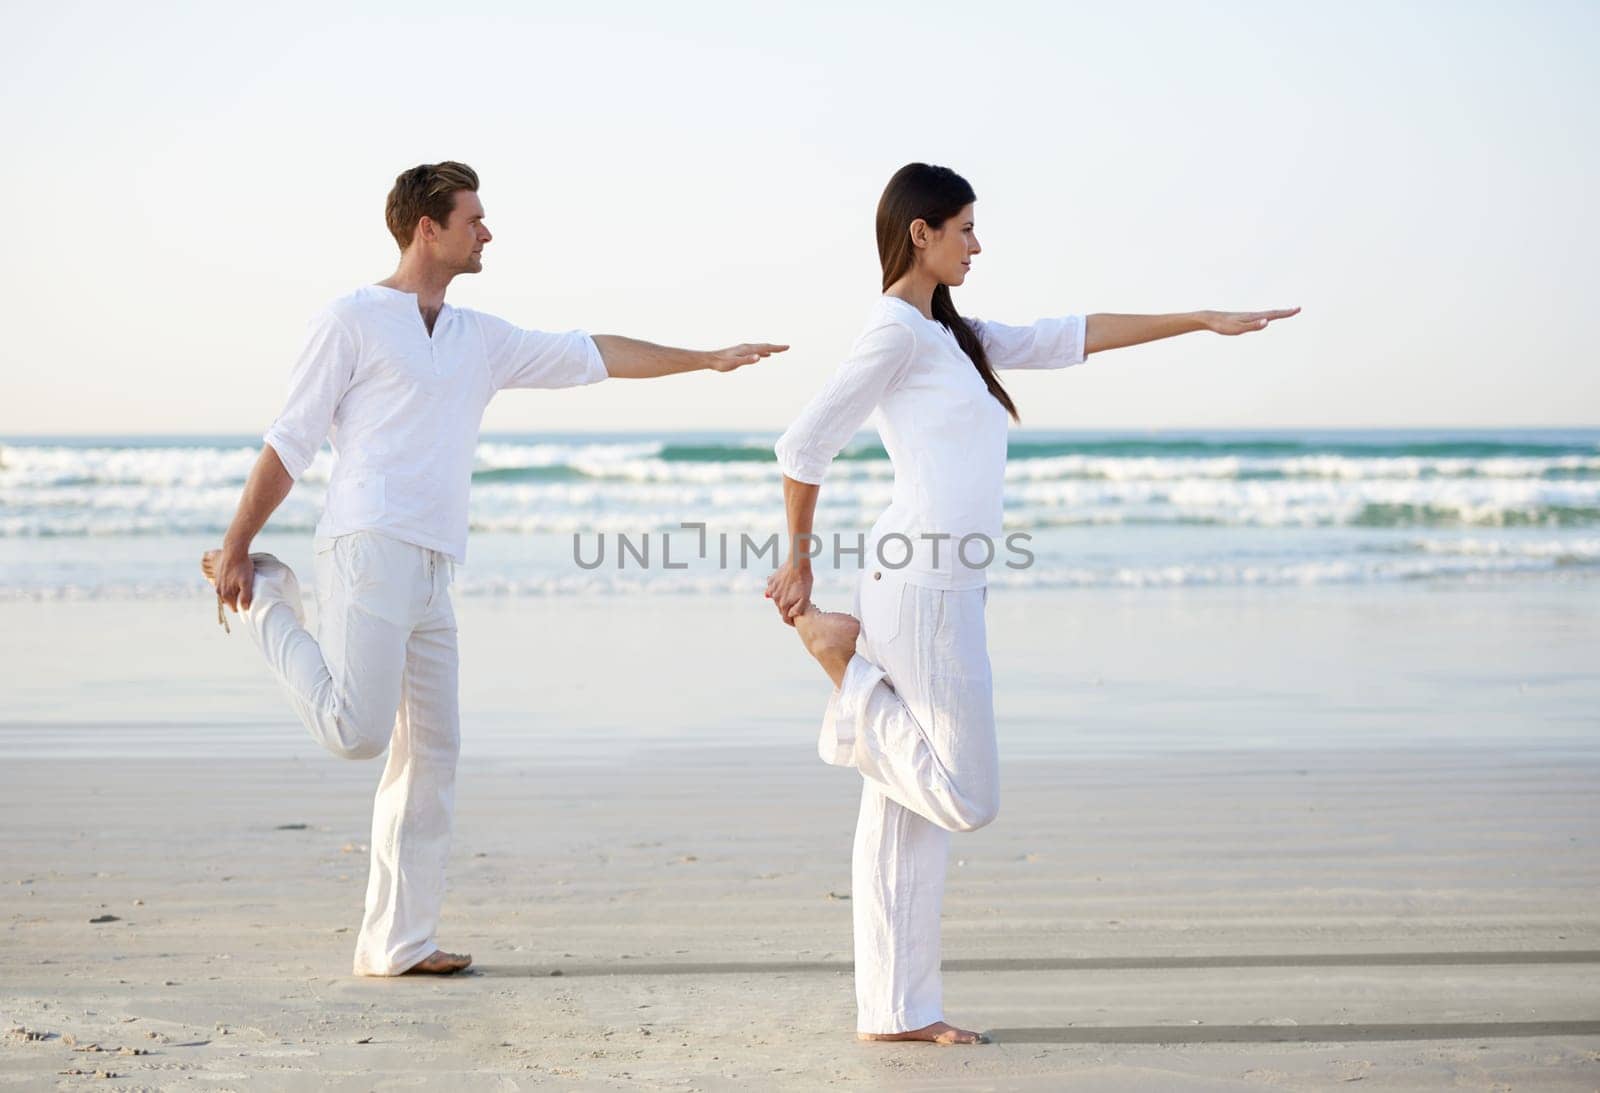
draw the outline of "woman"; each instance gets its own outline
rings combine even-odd
[[[959,316],[949,290],[963,283],[980,248],[974,232],[974,191],[950,169],[912,163],[893,175],[879,202],[876,226],[884,289],[849,357],[777,443],[791,544],[810,536],[820,484],[832,459],[872,414],[896,473],[891,503],[870,532],[853,615],[818,612],[810,602],[812,575],[806,551],[795,550],[768,582],[767,595],[835,683],[818,746],[825,761],[858,769],[864,786],[852,861],[858,1032],[862,1039],[978,1043],[985,1038],[942,1021],[939,920],[950,831],[971,831],[993,820],[998,806],[996,739],[984,621],[986,566],[1006,556],[1000,537],[1007,420],[1019,416],[996,372],[1013,368],[1056,368],[1081,363],[1088,354],[1202,329],[1236,336],[1299,311],[1069,316],[1018,328]]]

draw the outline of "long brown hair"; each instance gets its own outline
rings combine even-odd
[[[885,291],[914,267],[915,252],[908,228],[919,218],[935,231],[977,198],[969,182],[949,168],[913,162],[896,171],[884,190],[877,208],[876,233]],[[975,330],[956,311],[948,285],[939,284],[934,290],[931,308],[933,317],[950,331],[982,377],[989,392],[1004,406],[1013,420],[1020,422],[1017,407],[998,379]]]

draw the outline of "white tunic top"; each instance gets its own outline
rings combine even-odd
[[[482,413],[497,390],[510,387],[553,388],[589,384],[608,377],[598,349],[585,332],[547,333],[521,329],[497,317],[444,304],[429,335],[414,294],[371,284],[333,302],[312,320],[305,345],[292,374],[286,406],[264,435],[292,477],[300,478],[329,434],[335,459],[324,512],[315,532],[320,539],[368,529],[464,560],[468,528],[468,497]]]
[[[1003,564],[1008,555],[1001,533],[1008,418],[1004,407],[990,393],[974,365],[944,325],[924,317],[913,305],[888,295],[880,297],[847,359],[775,445],[779,466],[786,476],[808,484],[821,484],[830,462],[871,416],[895,471],[892,502],[869,532],[864,565],[877,569],[880,556],[907,582],[940,589],[971,589],[986,584],[986,564]],[[971,319],[994,369],[1055,368],[1081,363],[1085,354],[1086,317],[1074,315],[1017,327]],[[993,546],[993,563],[981,539],[960,550],[962,538],[983,535]],[[910,541],[910,555],[900,540],[880,542],[895,533]]]

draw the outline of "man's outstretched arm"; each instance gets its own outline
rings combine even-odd
[[[293,488],[294,481],[274,448],[268,443],[263,448],[249,475],[234,517],[226,534],[217,564],[215,583],[219,602],[236,611],[250,607],[253,582],[253,566],[249,557],[249,550],[255,536]]]
[[[651,378],[706,369],[728,372],[786,350],[789,346],[764,343],[744,343],[720,350],[702,351],[674,348],[616,335],[593,335],[592,340],[599,351],[609,376],[615,378]]]

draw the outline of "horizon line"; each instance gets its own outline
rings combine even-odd
[[[1061,433],[1245,432],[1264,433],[1279,432],[1428,431],[1600,431],[1600,422],[1584,424],[1361,424],[1318,425],[1300,424],[1248,425],[1050,426],[1014,426],[1008,433],[1044,432]],[[573,436],[782,433],[782,426],[714,427],[699,428],[689,426],[673,428],[531,428],[482,430],[478,437],[548,435]],[[0,441],[102,438],[156,439],[161,438],[260,438],[262,433],[255,431],[180,430],[160,431],[99,430],[76,432],[0,432]],[[869,428],[855,434],[872,433]]]

